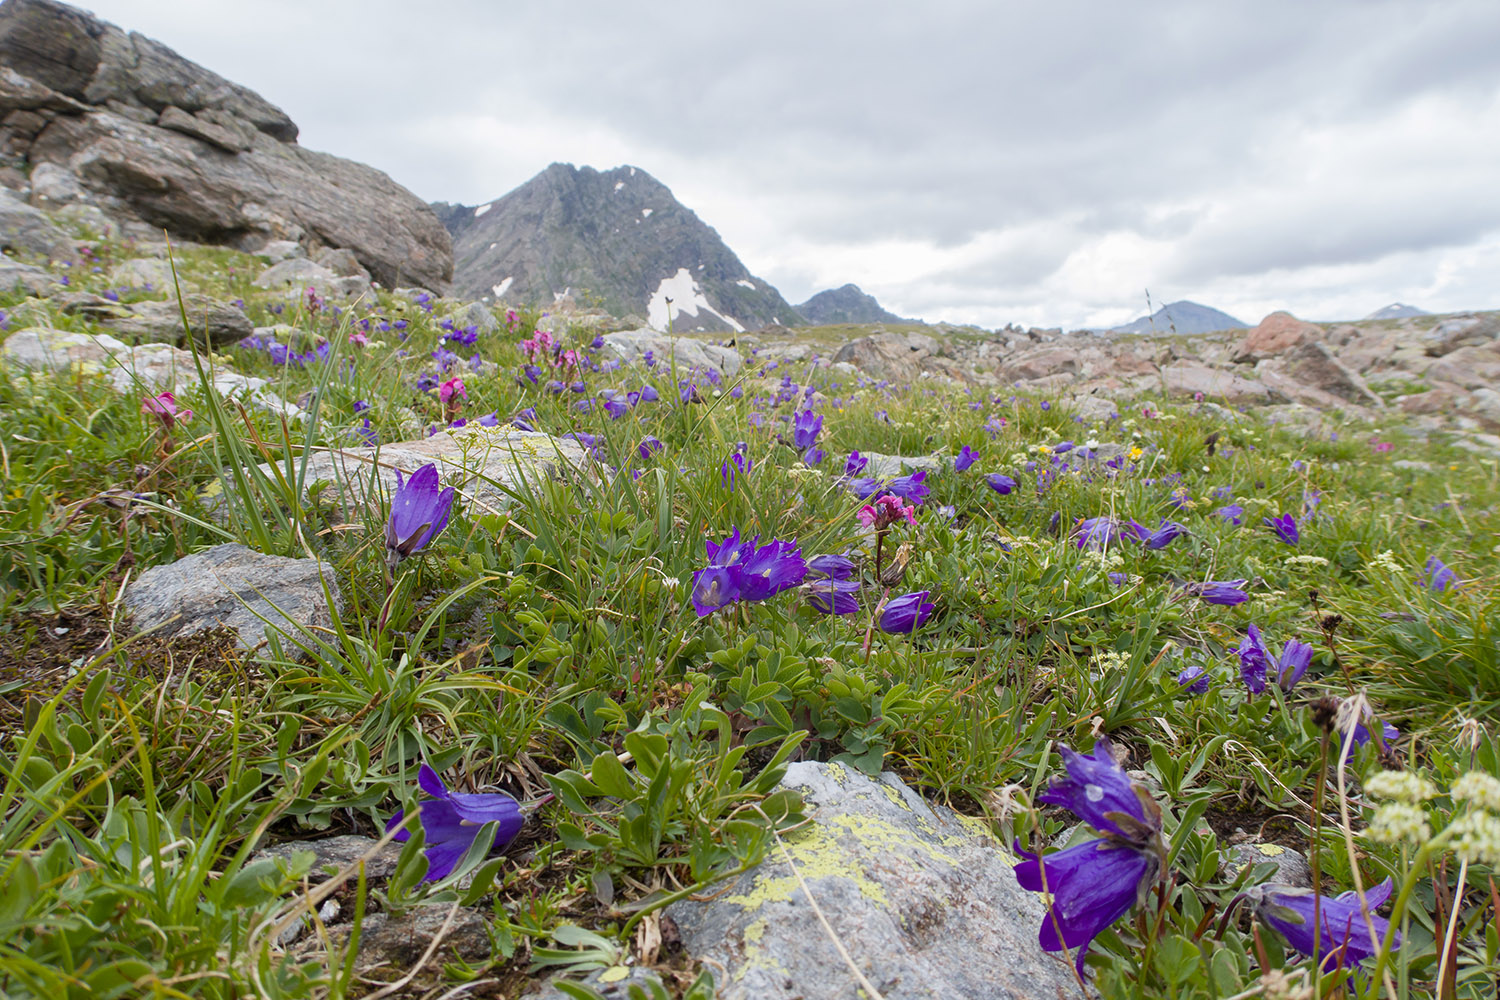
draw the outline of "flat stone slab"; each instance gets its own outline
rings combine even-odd
[[[670,370],[675,356],[675,364],[681,375],[688,375],[692,369],[715,370],[725,377],[732,378],[738,374],[743,365],[743,360],[737,350],[686,337],[672,337],[651,329],[639,329],[612,333],[604,335],[604,349],[611,356],[629,363],[640,362],[647,351],[651,352],[659,370]]]
[[[397,471],[408,477],[424,464],[435,463],[445,486],[456,486],[462,499],[482,512],[503,510],[511,505],[512,497],[505,491],[529,484],[534,487],[547,477],[572,468],[589,468],[593,462],[577,442],[509,427],[488,428],[475,424],[422,439],[384,444],[378,449],[367,447],[320,451],[310,457],[305,485],[309,487],[321,480],[334,484],[330,492],[347,512],[382,503],[398,486]],[[274,472],[268,463],[260,467],[268,476]]]
[[[254,648],[271,630],[297,637],[303,630],[332,624],[326,595],[341,601],[339,588],[328,569],[314,560],[265,555],[238,544],[224,544],[145,571],[125,589],[124,604],[139,632],[157,628],[156,635],[164,637],[189,635],[222,626],[237,632],[240,648]]]
[[[874,780],[841,765],[804,762],[791,765],[783,784],[800,790],[816,811],[811,824],[784,837],[787,849],[810,892],[859,970],[889,1000],[1020,1000],[1078,996],[1078,985],[1065,959],[1042,952],[1037,937],[1045,913],[1039,895],[1021,890],[1012,871],[1017,859],[995,841],[984,824],[927,803],[892,773]],[[778,851],[762,864],[704,902],[683,901],[668,907],[687,952],[715,972],[720,1000],[849,1000],[864,994],[818,920],[797,877]]]

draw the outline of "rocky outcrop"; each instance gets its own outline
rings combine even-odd
[[[605,353],[628,363],[643,362],[649,354],[653,362],[667,368],[675,367],[682,375],[711,370],[724,377],[732,378],[739,373],[743,362],[737,350],[686,337],[672,337],[647,328],[631,331],[622,331],[603,335]]]
[[[30,195],[38,205],[94,204],[141,235],[166,230],[178,238],[255,250],[270,240],[289,239],[314,247],[349,248],[364,267],[387,286],[418,283],[442,291],[452,276],[451,244],[445,229],[426,205],[379,170],[296,145],[297,129],[286,114],[249,90],[204,69],[151,39],[125,31],[53,0],[6,0],[0,11],[0,147],[15,169],[31,170]]]
[[[968,373],[950,359],[941,356],[942,346],[933,336],[916,332],[901,334],[880,331],[846,343],[833,357],[834,363],[849,363],[869,376],[894,381],[903,381],[918,378],[924,374],[945,376],[957,380],[967,380]]]
[[[19,200],[8,190],[0,188],[0,250],[27,253],[55,259],[70,259],[74,254],[73,245],[63,232],[57,228],[43,212]]]
[[[847,284],[841,287],[820,292],[794,308],[807,323],[816,325],[884,323],[897,324],[916,322],[901,318],[885,310],[874,297],[864,292],[855,284]]]

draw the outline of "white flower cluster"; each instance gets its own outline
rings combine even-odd
[[[1462,860],[1492,864],[1500,864],[1500,820],[1488,812],[1476,811],[1467,813],[1451,823],[1446,831],[1452,836],[1451,845],[1455,854]]]
[[[1406,802],[1386,802],[1377,808],[1365,833],[1372,840],[1384,843],[1399,843],[1405,841],[1420,845],[1432,837],[1425,810]]]
[[[1455,802],[1466,802],[1480,809],[1500,813],[1500,779],[1484,772],[1472,771],[1455,780],[1449,792]]]
[[[1414,804],[1433,798],[1437,795],[1437,789],[1431,782],[1417,774],[1407,771],[1394,771],[1386,770],[1376,774],[1365,782],[1365,793],[1373,798],[1385,799]]]
[[[1402,575],[1406,573],[1405,567],[1395,558],[1393,551],[1385,550],[1371,559],[1368,564],[1370,568],[1384,570],[1395,575]]]
[[[1114,651],[1105,651],[1094,655],[1091,659],[1091,664],[1103,674],[1122,671],[1129,665],[1130,656]]]
[[[1322,568],[1329,566],[1329,560],[1324,557],[1314,555],[1304,554],[1287,557],[1283,564],[1289,568]]]
[[[1096,563],[1099,568],[1106,570],[1114,570],[1124,565],[1124,557],[1117,552],[1088,549],[1083,552],[1082,561]]]

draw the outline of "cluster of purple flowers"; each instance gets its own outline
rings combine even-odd
[[[1160,550],[1176,539],[1188,533],[1187,528],[1180,523],[1162,519],[1158,528],[1153,531],[1133,519],[1122,520],[1109,516],[1100,516],[1079,521],[1073,533],[1077,547],[1106,551],[1111,543],[1127,539],[1137,541],[1149,550]]]
[[[708,566],[694,572],[691,598],[698,616],[702,617],[737,601],[761,601],[800,584],[808,572],[808,566],[795,542],[775,540],[759,545],[759,535],[742,541],[736,527],[722,543],[706,542]]]
[[[1251,694],[1262,694],[1268,687],[1268,678],[1272,665],[1272,658],[1258,627],[1252,623],[1247,627],[1247,633],[1238,650],[1241,679]],[[1290,693],[1309,668],[1314,647],[1294,639],[1287,641],[1275,665],[1275,681],[1283,692]]]

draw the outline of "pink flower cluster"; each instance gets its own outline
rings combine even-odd
[[[164,430],[170,432],[177,422],[185,422],[193,417],[193,411],[189,409],[178,409],[173,392],[165,391],[154,397],[144,397],[141,407],[142,413],[159,419]]]
[[[873,504],[864,506],[856,515],[861,524],[882,532],[891,525],[904,520],[911,524],[916,525],[914,505],[903,505],[901,499],[891,494],[886,494],[876,499]]]

